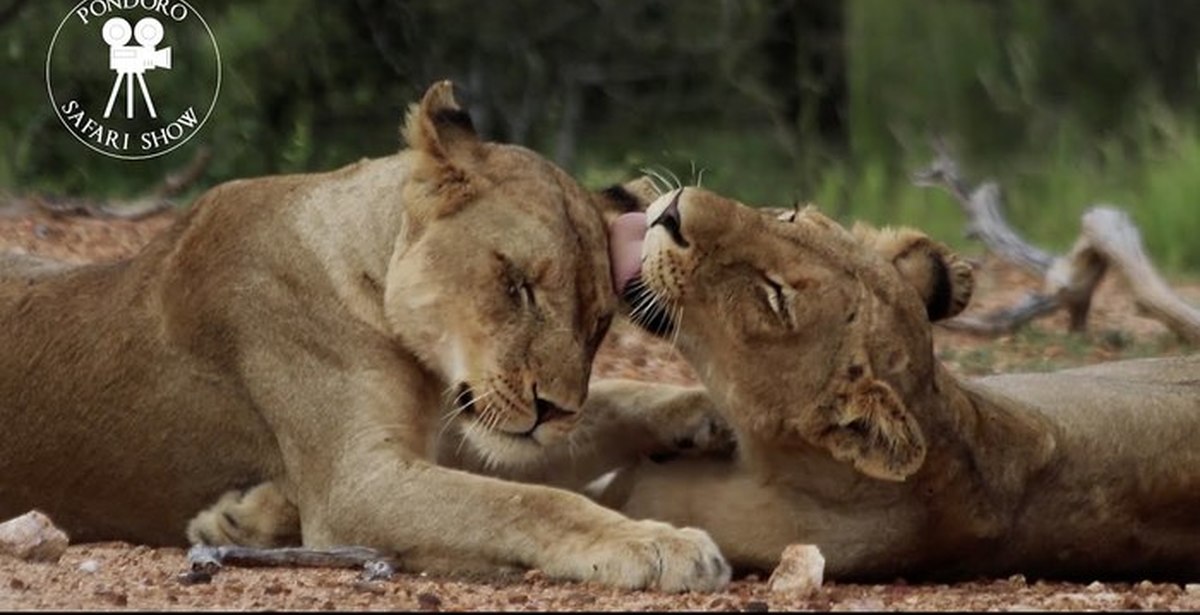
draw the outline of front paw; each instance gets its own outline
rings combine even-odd
[[[660,448],[649,455],[653,461],[660,462],[681,455],[705,455],[728,456],[736,449],[736,442],[733,432],[707,393],[701,389],[675,397],[654,412],[650,425]]]
[[[542,567],[548,574],[631,589],[655,589],[666,592],[701,591],[715,591],[727,586],[732,570],[707,532],[693,528],[679,529],[663,522],[630,520],[613,527],[580,548],[563,547],[561,560]]]

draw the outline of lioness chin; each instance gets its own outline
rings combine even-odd
[[[536,566],[551,576],[670,591],[715,589],[727,582],[730,570],[705,532],[625,517],[566,490],[500,480],[435,465],[441,435],[450,422],[488,466],[520,468],[538,463],[565,440],[588,396],[590,362],[616,308],[605,225],[631,194],[592,194],[529,149],[480,141],[443,81],[411,108],[403,132],[411,149],[323,174],[280,176],[223,183],[202,195],[182,220],[128,261],[63,269],[30,259],[6,259],[0,267],[0,464],[0,519],[38,507],[69,531],[75,542],[117,539],[153,545],[183,544],[187,523],[206,507],[247,511],[193,524],[194,538],[222,542],[250,536],[262,542],[300,541],[307,546],[363,545],[399,555],[405,566],[433,570]],[[605,406],[603,389],[589,404]],[[255,517],[263,508],[285,514]]]
[[[1200,356],[1122,361],[1056,372],[963,379],[948,372],[933,355],[930,322],[962,311],[972,293],[971,269],[943,246],[912,230],[845,229],[811,209],[772,217],[707,191],[685,188],[660,197],[648,210],[640,282],[629,287],[649,304],[643,309],[660,333],[672,334],[736,433],[739,456],[735,461],[687,460],[638,466],[612,483],[602,499],[629,514],[707,529],[736,567],[770,569],[789,543],[816,543],[825,554],[828,576],[836,579],[951,578],[1019,573],[1046,577],[1198,580],[1200,569]]]

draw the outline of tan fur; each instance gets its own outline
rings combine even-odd
[[[119,539],[155,545],[183,544],[187,522],[202,511],[234,511],[233,520],[199,516],[192,533],[216,541],[285,541],[295,531],[306,546],[364,545],[399,554],[406,565],[431,571],[536,566],[552,576],[668,590],[715,589],[728,580],[728,568],[704,532],[627,518],[571,492],[450,470],[434,464],[441,436],[455,432],[492,464],[518,468],[537,461],[568,432],[587,396],[589,364],[616,306],[609,270],[605,222],[620,209],[585,191],[562,171],[528,149],[480,141],[445,82],[434,85],[409,113],[404,133],[412,149],[324,174],[267,177],[226,183],[203,194],[179,223],[129,261],[55,271],[24,261],[0,268],[0,420],[0,519],[39,507],[79,541]],[[476,403],[465,409],[468,385]]]
[[[967,380],[951,375],[933,356],[929,317],[948,317],[965,307],[971,288],[969,268],[944,247],[913,230],[845,229],[811,209],[775,218],[706,191],[690,188],[658,199],[647,214],[654,222],[678,196],[679,230],[687,248],[674,240],[664,224],[652,225],[645,243],[643,276],[666,313],[677,314],[677,341],[737,434],[737,461],[681,460],[663,465],[643,464],[615,479],[602,500],[632,515],[697,526],[709,531],[735,566],[771,569],[787,543],[819,544],[833,579],[946,578],[1013,574],[1087,579],[1200,578],[1200,363],[1200,356],[1125,361],[1045,374],[1015,374]],[[784,310],[773,309],[774,283],[783,285]]]

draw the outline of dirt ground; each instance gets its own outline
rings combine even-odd
[[[829,583],[807,599],[770,593],[762,577],[740,578],[722,593],[673,595],[612,590],[597,585],[549,581],[536,571],[482,579],[433,577],[407,570],[386,581],[363,581],[356,570],[318,569],[295,570],[226,568],[205,584],[183,584],[179,578],[188,569],[183,549],[154,549],[122,543],[72,545],[57,564],[35,564],[0,558],[0,608],[8,610],[50,609],[259,610],[738,610],[1200,610],[1200,586],[1130,579],[1128,583],[1067,584],[1020,577],[946,585],[908,585],[902,578],[884,586]],[[939,356],[955,369],[968,374],[1064,367],[1127,357],[1194,352],[1155,321],[1139,316],[1118,279],[1105,280],[1095,301],[1089,333],[1067,334],[1065,314],[1045,319],[1014,335],[983,339],[939,329],[934,335]],[[138,222],[52,217],[27,211],[8,215],[0,208],[0,252],[25,252],[77,262],[117,259],[133,253],[171,222],[170,214]],[[597,377],[620,376],[676,382],[694,382],[694,375],[670,347],[619,323],[605,342],[596,363]],[[970,313],[1010,304],[1037,284],[1031,277],[986,259],[978,269],[978,288]],[[1200,305],[1200,284],[1193,280],[1173,280],[1183,298]]]

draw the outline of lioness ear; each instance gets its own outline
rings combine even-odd
[[[645,211],[649,206],[659,195],[652,180],[648,177],[644,176],[623,184],[615,184],[598,192],[593,195],[593,200],[604,219],[606,224],[610,224],[619,216],[626,213]]]
[[[971,265],[941,243],[934,241],[921,232],[908,228],[886,228],[879,230],[860,222],[855,224],[851,232],[862,244],[874,250],[894,265],[903,278],[916,290],[924,303],[930,322],[955,316],[966,307],[973,292],[974,280]]]
[[[421,101],[410,106],[401,133],[410,147],[428,154],[441,161],[449,162],[480,142],[469,115],[460,108],[453,95],[453,85],[449,80],[434,83],[426,92]]]
[[[835,459],[851,463],[857,470],[871,477],[885,480],[902,481],[919,469],[924,460],[926,449],[922,431],[899,397],[889,385],[859,371],[859,377],[846,388],[824,402],[817,405],[814,411],[802,413],[801,418],[791,419],[793,427],[809,442],[826,448]]]

